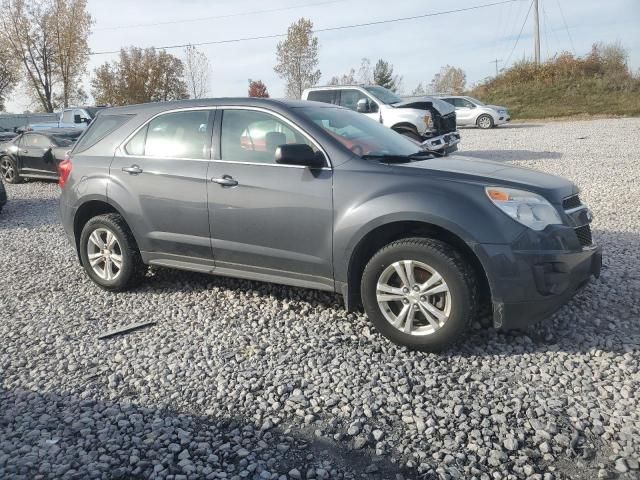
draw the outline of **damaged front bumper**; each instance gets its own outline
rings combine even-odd
[[[423,137],[423,141],[421,143],[422,148],[428,151],[444,155],[457,151],[458,147],[457,146],[460,141],[461,137],[458,131],[455,131],[432,137]]]

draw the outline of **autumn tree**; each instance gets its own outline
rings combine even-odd
[[[373,82],[394,92],[398,91],[403,78],[393,73],[393,65],[383,59],[379,59],[374,68],[373,73]]]
[[[82,75],[86,72],[86,67],[89,56],[88,38],[90,34],[93,21],[87,10],[87,0],[52,0],[52,12],[50,18],[50,24],[51,32],[54,38],[54,60],[56,76],[60,79],[60,102],[64,108],[87,97],[83,90],[79,87]]]
[[[248,94],[249,97],[269,98],[269,94],[266,85],[260,80],[253,80],[249,79]]]
[[[97,104],[121,105],[172,100],[188,98],[187,86],[183,79],[184,72],[183,61],[163,50],[157,50],[153,48],[142,49],[134,47],[127,49],[121,49],[119,59],[110,63],[106,63],[95,69],[91,83],[93,95]]]
[[[17,60],[9,50],[6,44],[2,44],[0,47],[0,111],[5,111],[5,106],[6,98],[19,82],[19,76],[18,72],[19,64]]]
[[[289,26],[286,39],[278,43],[276,52],[277,64],[273,69],[280,77],[286,81],[286,95],[291,98],[300,98],[304,89],[313,86],[320,80],[321,72],[317,69],[318,61],[318,39],[313,34],[313,23],[305,18],[301,18]]]
[[[209,83],[210,65],[207,56],[202,52],[198,50],[193,45],[189,45],[185,49],[184,69],[187,88],[189,94],[191,98],[202,98],[207,95],[209,88]]]
[[[5,45],[10,53],[21,63],[28,85],[29,94],[37,98],[38,102],[45,112],[54,112],[54,85],[56,81],[57,68],[55,63],[56,57],[55,51],[56,45],[55,37],[51,30],[52,16],[50,5],[43,1],[3,0],[0,15],[0,42]]]
[[[440,68],[440,72],[436,73],[433,78],[431,83],[430,88],[433,93],[444,94],[453,94],[458,95],[464,93],[466,86],[466,74],[461,68],[457,68],[447,65]]]

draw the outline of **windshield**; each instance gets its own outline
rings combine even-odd
[[[358,156],[362,157],[371,156],[404,156],[414,155],[422,150],[419,144],[399,134],[366,116],[347,109],[336,107],[317,107],[302,107],[298,109],[303,115],[318,125]]]
[[[402,99],[397,95],[391,91],[383,87],[379,86],[369,86],[364,88],[375,97],[381,101],[386,104],[393,104],[402,102]]]
[[[478,106],[485,106],[485,104],[477,99],[472,97],[466,97],[467,99]]]
[[[84,107],[84,110],[90,115],[92,119],[96,117],[97,112],[105,108],[103,107]]]

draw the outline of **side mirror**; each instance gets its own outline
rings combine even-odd
[[[356,107],[357,112],[360,113],[369,113],[372,111],[371,110],[368,99],[363,98],[363,99],[358,100]]]
[[[74,114],[74,122],[75,124],[79,124],[82,123],[82,118],[80,114]]]
[[[316,154],[310,146],[306,144],[285,144],[277,147],[275,153],[275,161],[277,164],[296,165],[305,166],[311,168],[320,168],[324,166],[325,162],[323,156],[319,154]]]

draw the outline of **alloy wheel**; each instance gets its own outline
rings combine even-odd
[[[10,182],[14,179],[15,175],[15,170],[12,163],[9,159],[5,158],[0,161],[0,172],[2,176],[6,181]]]
[[[378,280],[376,290],[377,303],[386,320],[395,328],[409,335],[423,336],[432,334],[442,328],[450,316],[452,300],[449,288],[442,276],[432,267],[424,263],[412,260],[401,260],[390,265],[383,271]]]
[[[487,129],[491,127],[491,119],[487,116],[483,116],[479,118],[478,123],[479,126],[484,129]]]
[[[90,265],[95,274],[101,279],[109,281],[115,280],[121,273],[123,265],[123,258],[121,246],[113,232],[106,228],[101,227],[94,230],[90,235],[87,242],[87,257]]]

